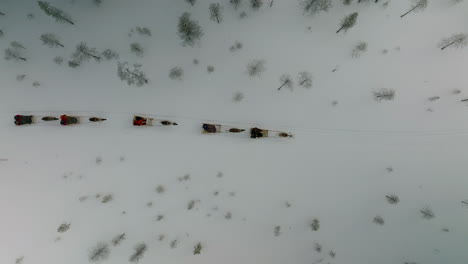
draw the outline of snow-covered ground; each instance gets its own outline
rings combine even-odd
[[[91,250],[100,242],[109,244],[110,254],[102,263],[128,263],[136,245],[144,242],[148,249],[138,263],[377,263],[464,264],[468,262],[468,207],[461,202],[468,199],[468,186],[466,150],[468,139],[467,106],[460,101],[468,93],[466,73],[467,51],[462,49],[438,49],[439,40],[467,30],[468,2],[430,1],[426,10],[399,18],[412,4],[408,1],[392,0],[385,9],[382,1],[345,6],[338,0],[329,11],[312,17],[303,15],[297,0],[276,0],[271,8],[268,0],[259,11],[253,11],[246,0],[237,11],[224,0],[224,20],[219,24],[209,19],[208,0],[198,0],[193,7],[182,0],[104,0],[99,8],[90,1],[50,1],[71,15],[75,26],[57,23],[40,10],[36,1],[1,0],[0,30],[5,33],[0,39],[2,53],[14,40],[24,44],[27,63],[1,59],[0,68],[0,160],[0,185],[0,263],[12,263],[23,256],[21,263],[88,263]],[[120,53],[120,61],[140,63],[151,82],[143,87],[129,86],[117,77],[117,61],[86,62],[74,69],[66,65],[80,40],[100,51],[110,48]],[[13,126],[13,114],[45,112],[105,116],[107,122],[68,127],[45,123],[19,127]],[[201,135],[201,123],[209,120],[248,128],[257,126],[293,132],[295,139],[251,139],[246,135]],[[177,33],[178,17],[188,11],[203,29],[204,35],[198,45],[183,47]],[[180,123],[177,127],[132,127],[131,119],[134,113],[146,113],[167,118]],[[300,71],[309,71],[314,75],[313,88],[278,89],[281,74],[290,74],[294,79]],[[356,25],[345,33],[336,34],[341,18],[353,12],[360,13]],[[266,70],[258,77],[248,77],[245,66],[254,59],[264,59]],[[65,47],[50,48],[41,44],[40,35],[48,32],[59,35]],[[372,92],[383,88],[396,90],[393,101],[374,101]],[[358,58],[351,57],[352,49],[361,41],[367,42],[369,49]],[[153,36],[127,35],[136,26],[148,26]],[[182,80],[170,80],[168,71],[176,65],[184,69]],[[145,50],[143,58],[132,54],[128,45],[133,42],[139,42]],[[419,211],[430,208],[436,217],[426,220]],[[116,247],[110,241],[123,232],[126,238]],[[399,196],[400,203],[388,204],[385,195]],[[235,103],[232,98],[237,91],[243,93],[244,100]],[[56,232],[62,223],[71,223],[67,232]],[[203,247],[200,255],[193,255],[194,246],[200,242]],[[236,51],[228,50],[237,40],[244,45]],[[54,64],[55,55],[64,57],[63,65]],[[310,225],[315,218],[321,226],[315,232]],[[382,226],[372,221],[380,215],[385,222]],[[114,198],[105,204],[101,200],[109,193]],[[207,73],[207,65],[215,66],[214,72]],[[164,186],[164,193],[155,191],[159,185]],[[27,75],[21,82],[15,79],[21,74]],[[188,210],[189,201],[195,201],[193,209]],[[431,102],[428,98],[435,96],[441,99]],[[247,18],[238,17],[245,10]]]

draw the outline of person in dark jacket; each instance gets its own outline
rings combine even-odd
[[[205,124],[207,123],[203,124],[203,126],[202,126],[205,132],[208,133],[214,133],[218,132],[215,125],[209,124]]]
[[[32,124],[33,122],[33,116],[31,115],[25,116],[27,115],[15,115],[14,117],[15,121],[14,124],[20,126],[18,125]]]
[[[263,130],[256,127],[252,128],[251,129],[250,134],[251,134],[250,138],[260,138],[264,136]]]

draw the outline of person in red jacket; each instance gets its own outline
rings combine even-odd
[[[147,119],[140,116],[135,116],[135,118],[133,120],[133,125],[136,126],[144,126],[148,123],[146,123]]]
[[[76,117],[64,115],[61,115],[60,118],[61,121],[60,122],[61,125],[65,125],[76,124],[78,123],[78,118]]]

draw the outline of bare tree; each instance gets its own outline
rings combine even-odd
[[[353,58],[357,58],[361,56],[361,54],[367,51],[367,46],[368,46],[366,42],[362,42],[362,41],[355,46],[352,52],[352,56]]]
[[[389,100],[393,100],[395,96],[395,91],[391,89],[388,89],[384,88],[378,91],[375,91],[373,92],[374,98],[376,101]]]
[[[82,42],[76,46],[76,50],[75,51],[72,55],[73,61],[80,63],[83,61],[88,60],[91,58],[93,58],[98,61],[100,60],[100,58],[95,48],[89,48],[85,42]]]
[[[132,262],[136,263],[139,262],[140,259],[144,257],[143,256],[147,249],[147,247],[145,243],[139,243],[141,244],[137,244],[134,248],[135,252],[129,257],[129,261]]]
[[[395,204],[399,203],[400,200],[398,196],[394,195],[387,195],[385,196],[387,201],[387,202],[391,204]]]
[[[132,52],[138,56],[143,56],[144,50],[142,46],[138,43],[136,42],[134,42],[130,44],[130,48],[131,52]]]
[[[313,83],[313,79],[312,74],[306,71],[302,71],[304,72],[300,72],[297,78],[298,84],[298,85],[303,87],[306,88],[311,88]]]
[[[99,242],[93,249],[91,249],[89,256],[89,260],[92,262],[96,262],[104,260],[108,258],[110,254],[110,250],[108,244],[103,242]]]
[[[412,0],[413,4],[412,8],[402,15],[400,17],[402,18],[408,14],[414,11],[415,12],[424,10],[427,6],[428,5],[428,1],[426,0]]]
[[[263,5],[263,0],[250,0],[250,2],[252,9],[257,10]]]
[[[324,12],[328,11],[332,6],[332,1],[330,0],[301,0],[300,4],[302,7],[304,15],[305,14],[314,15],[323,11]]]
[[[340,27],[337,31],[336,33],[338,33],[342,30],[343,30],[344,28],[345,32],[355,25],[356,21],[357,21],[358,13],[356,12],[353,13],[343,18],[342,23],[341,21]]]
[[[202,251],[203,247],[201,243],[202,242],[199,242],[194,246],[193,255],[201,254],[201,249]]]
[[[420,213],[421,213],[423,218],[427,219],[431,219],[435,217],[434,213],[433,212],[431,209],[426,207],[427,208],[425,208],[421,210],[420,209]]]
[[[138,87],[140,87],[150,82],[149,81],[145,74],[141,69],[142,65],[140,64],[134,64],[132,69],[128,64],[128,62],[126,62],[122,63],[118,62],[118,67],[117,74],[122,81],[126,81],[128,85],[132,85],[134,84]]]
[[[46,13],[46,15],[50,16],[56,19],[57,22],[66,23],[68,23],[74,25],[74,23],[69,15],[62,10],[50,5],[48,2],[44,1],[38,1],[38,4],[41,9]]]
[[[52,33],[45,33],[41,35],[40,38],[43,44],[48,46],[52,48],[52,47],[56,47],[58,46],[63,47],[65,46],[61,43],[56,35]]]
[[[174,80],[182,80],[182,77],[184,72],[182,68],[177,66],[170,69],[169,73],[169,77]]]
[[[230,4],[237,10],[242,2],[242,0],[230,0]]]
[[[186,12],[182,14],[183,15],[179,18],[178,27],[178,34],[179,36],[182,40],[182,45],[187,45],[192,46],[203,36],[203,32],[202,29],[198,23],[198,21],[192,20],[190,18],[190,13]]]
[[[21,54],[20,50],[15,49],[11,48],[7,48],[6,50],[5,48],[5,57],[3,57],[7,60],[11,60],[10,59],[17,61],[20,60],[27,61],[27,59]]]
[[[112,239],[112,242],[113,246],[118,246],[125,238],[125,233],[121,233],[123,234],[120,234],[116,236]]]
[[[196,1],[197,0],[187,0],[185,1],[189,3],[193,6],[194,6],[194,5]]]
[[[439,43],[439,47],[443,50],[448,47],[458,48],[462,48],[466,46],[468,43],[468,35],[463,33],[457,33],[459,34],[455,34],[448,38],[445,38]]]
[[[217,21],[218,25],[223,19],[223,13],[222,15],[223,8],[220,3],[211,3],[209,6],[210,15],[210,19],[213,21]]]
[[[294,83],[290,75],[284,74],[280,77],[281,86],[277,89],[278,91],[285,86],[291,90],[292,90]]]
[[[248,75],[252,77],[255,76],[260,76],[265,70],[265,61],[261,59],[253,59],[247,66],[247,71]]]

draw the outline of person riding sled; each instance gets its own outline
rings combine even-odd
[[[143,126],[147,125],[147,119],[143,117],[139,116],[135,116],[133,120],[133,125],[136,126]]]
[[[33,123],[33,116],[31,115],[15,115],[14,118],[15,119],[14,124],[18,126],[20,125],[31,124]]]
[[[60,122],[61,125],[70,125],[79,123],[79,121],[77,117],[69,116],[65,115],[61,115],[60,118],[61,121]]]

